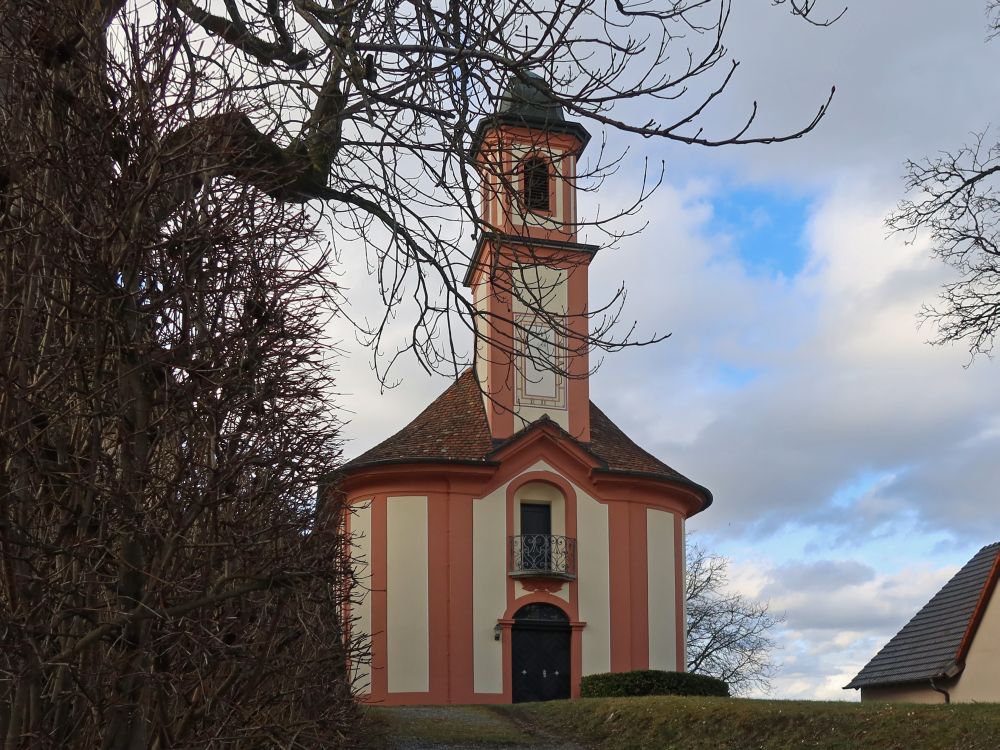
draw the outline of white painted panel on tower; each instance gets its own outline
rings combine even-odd
[[[387,667],[389,692],[429,692],[428,528],[427,513],[427,498],[423,496],[387,497],[387,579]]]
[[[353,506],[350,524],[354,557],[356,561],[355,570],[361,589],[360,601],[352,605],[351,613],[355,621],[353,626],[359,634],[366,638],[370,637],[372,630],[370,585],[371,581],[371,498]],[[368,693],[370,689],[370,664],[357,662],[354,666],[354,683],[361,692]]]
[[[559,395],[557,391],[557,376],[553,368],[558,367],[555,337],[555,332],[548,326],[536,324],[531,326],[524,333],[525,340],[524,391],[526,396],[549,399],[556,399]]]
[[[541,309],[557,315],[566,314],[568,307],[568,273],[566,269],[559,269],[537,264],[512,266],[512,274],[516,292],[512,304],[515,313],[526,313]]]
[[[474,689],[475,693],[498,694],[503,693],[503,670],[502,645],[494,639],[494,629],[506,608],[506,542],[506,483],[489,495],[473,501],[473,653]]]
[[[675,570],[674,515],[670,512],[649,508],[647,512],[647,565],[649,652],[649,669],[677,670],[677,636],[675,598]]]

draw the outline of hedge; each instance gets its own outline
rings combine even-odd
[[[637,670],[629,672],[592,674],[582,677],[580,685],[580,697],[620,697],[654,695],[677,695],[729,697],[729,685],[721,680],[703,675],[655,670]]]

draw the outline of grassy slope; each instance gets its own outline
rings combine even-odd
[[[425,743],[443,743],[457,745],[491,744],[509,747],[530,743],[531,738],[515,724],[501,717],[497,712],[486,706],[421,707],[373,708],[368,709],[368,719],[380,734],[400,739],[416,740]],[[373,747],[380,747],[380,742],[372,742]]]
[[[1000,704],[936,706],[893,704],[747,700],[708,698],[650,697],[621,699],[585,699],[544,704],[522,704],[504,709],[552,733],[570,737],[594,750],[624,750],[634,748],[701,750],[786,750],[806,748],[825,750],[993,750],[1000,748]]]

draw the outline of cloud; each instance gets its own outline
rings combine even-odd
[[[842,691],[843,687],[957,570],[957,566],[920,564],[901,570],[886,572],[853,560],[824,560],[800,559],[773,566],[766,558],[758,557],[731,567],[731,584],[736,591],[752,598],[769,600],[771,613],[785,616],[785,621],[773,631],[780,648],[773,655],[780,668],[772,686],[772,696],[836,700],[857,700],[857,693]]]
[[[875,568],[856,560],[812,560],[787,563],[774,569],[771,578],[771,583],[761,591],[763,596],[779,595],[786,590],[819,590],[828,593],[835,592],[845,587],[854,587],[874,580],[876,576]],[[769,586],[777,581],[781,588],[776,590]]]
[[[667,162],[669,180],[645,208],[646,231],[598,254],[591,267],[591,301],[607,300],[623,279],[629,292],[624,325],[636,319],[641,333],[673,333],[663,345],[611,353],[591,383],[591,397],[642,446],[715,493],[714,507],[689,522],[732,558],[733,584],[788,613],[774,694],[790,697],[852,697],[839,689],[980,545],[1000,538],[1000,461],[1000,400],[995,362],[970,362],[962,347],[928,347],[934,331],[918,328],[916,314],[935,297],[949,271],[931,257],[925,240],[910,244],[886,233],[884,219],[902,196],[902,162],[962,143],[969,131],[988,125],[1000,95],[993,57],[1000,42],[986,46],[982,4],[911,3],[893,13],[878,3],[852,3],[845,18],[831,29],[811,29],[763,0],[734,3],[729,49],[743,61],[731,99],[710,110],[715,125],[729,124],[759,98],[761,133],[808,120],[832,83],[839,89],[828,118],[806,139],[778,146],[707,150],[642,140],[637,153]],[[351,355],[342,360],[340,386],[356,415],[346,429],[348,458],[401,428],[448,385],[447,379],[426,377],[409,358],[400,364],[401,387],[383,394],[368,367],[368,354],[341,331]],[[636,194],[642,163],[630,161],[596,193],[580,195],[581,216],[608,215]],[[798,242],[796,262],[775,267],[753,262],[771,225],[774,242]],[[751,254],[719,208],[734,199],[756,229]],[[801,210],[778,216],[765,203],[755,212],[754,196],[783,194]],[[363,262],[350,260],[347,282],[361,288],[367,276]],[[403,341],[408,319],[401,315],[387,344]],[[360,307],[375,303],[359,294]]]
[[[826,2],[820,5],[835,11],[847,4],[847,14],[831,28],[811,28],[765,0],[734,3],[727,43],[729,56],[742,61],[729,95],[709,112],[719,127],[742,119],[757,101],[759,133],[787,132],[792,125],[806,124],[835,85],[836,93],[827,117],[806,138],[781,145],[705,151],[678,148],[672,151],[672,162],[686,174],[704,175],[706,170],[724,169],[746,181],[778,180],[789,185],[826,185],[829,175],[869,171],[887,188],[896,189],[904,160],[961,144],[971,130],[982,129],[995,118],[995,103],[1000,96],[1000,79],[994,75],[996,48],[986,43],[985,2],[943,4],[922,0],[894,9],[880,3]]]
[[[591,387],[594,399],[645,447],[716,493],[717,504],[694,525],[718,532],[762,536],[788,524],[816,523],[847,539],[904,517],[917,525],[979,539],[1000,532],[1000,505],[991,496],[1000,479],[1000,465],[988,458],[997,446],[1000,400],[989,361],[964,369],[968,356],[958,348],[929,347],[915,317],[922,303],[932,298],[947,272],[929,257],[926,246],[885,237],[882,220],[891,203],[859,184],[838,183],[816,199],[804,233],[810,257],[806,268],[794,278],[755,275],[716,247],[704,188],[670,188],[660,194],[656,221],[634,247],[624,247],[612,263],[616,272],[625,275],[639,320],[655,321],[676,333],[664,345],[610,356]],[[862,474],[880,475],[886,481],[853,498],[836,497]],[[648,236],[656,237],[671,250],[653,259]],[[732,371],[753,373],[742,382],[724,376]]]

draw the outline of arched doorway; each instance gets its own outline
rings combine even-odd
[[[511,640],[512,702],[544,701],[569,698],[571,682],[571,629],[567,615],[557,607],[546,603],[532,603],[523,607],[515,613]]]

